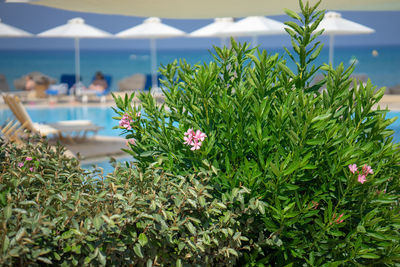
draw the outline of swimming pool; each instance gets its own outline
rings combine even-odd
[[[111,118],[118,115],[109,107],[72,107],[62,108],[58,107],[40,108],[29,108],[28,106],[27,110],[33,122],[38,122],[49,123],[56,122],[62,120],[90,120],[94,123],[105,128],[98,132],[99,135],[112,136],[118,136],[122,131],[118,129],[113,130],[112,127],[118,125],[118,121]],[[12,112],[8,109],[0,109],[0,125],[3,125],[7,119],[13,118]]]

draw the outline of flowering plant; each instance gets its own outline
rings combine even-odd
[[[250,198],[266,204],[261,216],[247,219],[253,222],[247,233],[256,247],[253,251],[242,255],[242,265],[254,266],[267,263],[274,266],[304,266],[374,265],[398,263],[400,251],[400,208],[398,203],[400,186],[400,152],[398,144],[393,143],[392,132],[388,127],[394,120],[385,118],[386,110],[379,109],[378,104],[384,93],[384,88],[378,89],[369,81],[365,85],[350,78],[355,66],[346,68],[341,64],[335,68],[329,65],[313,66],[323,46],[316,39],[322,32],[314,33],[325,14],[316,7],[300,3],[301,14],[286,11],[293,21],[286,22],[286,29],[292,40],[292,49],[287,49],[284,56],[274,55],[231,41],[232,49],[215,47],[214,60],[207,64],[190,65],[184,61],[171,63],[160,70],[165,78],[162,82],[166,102],[158,106],[151,94],[139,94],[140,108],[145,115],[138,128],[127,131],[138,141],[129,152],[144,167],[156,165],[175,174],[194,173],[205,169],[217,172],[211,179],[215,189],[214,196],[222,198],[225,192],[242,185],[251,190],[248,205],[253,205]],[[116,98],[119,115],[123,114],[131,109],[131,98]],[[194,143],[195,129],[208,135],[203,143],[200,137]],[[368,162],[356,176],[357,167],[354,162]],[[324,77],[318,83],[314,79],[317,72]],[[291,69],[287,60],[293,61],[295,67]]]

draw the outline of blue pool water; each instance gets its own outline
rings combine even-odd
[[[56,122],[62,120],[90,120],[94,123],[105,128],[98,132],[99,135],[112,136],[118,136],[122,131],[118,129],[113,130],[112,127],[117,126],[119,122],[111,118],[118,115],[109,107],[80,107],[58,108],[54,107],[42,108],[36,108],[27,106],[27,110],[31,118],[34,122],[38,122],[49,123]],[[0,109],[0,126],[8,119],[12,118],[13,116],[11,111],[7,109],[5,110]]]

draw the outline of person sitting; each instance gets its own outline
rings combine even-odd
[[[34,81],[32,76],[28,75],[26,76],[25,89],[25,90],[30,91],[34,90],[36,85],[36,82]]]
[[[100,72],[96,72],[95,77],[95,78],[91,84],[90,85],[88,89],[90,90],[94,90],[100,93],[104,92],[108,87],[107,81],[105,80],[104,75]]]

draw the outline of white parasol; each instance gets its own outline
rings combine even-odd
[[[156,39],[165,38],[181,37],[186,35],[186,33],[176,28],[167,25],[162,23],[160,19],[156,17],[152,17],[145,19],[143,23],[139,25],[133,27],[116,34],[116,36],[121,38],[144,39],[150,39],[151,57],[151,65],[152,83],[152,87],[155,88],[157,87],[157,71],[156,67],[157,63],[156,46]]]
[[[228,27],[220,32],[221,35],[238,37],[243,36],[251,36],[252,40],[253,48],[258,44],[257,36],[264,35],[275,35],[286,34],[286,31],[284,30],[285,26],[284,24],[278,21],[270,19],[265,17],[259,16],[250,16],[239,21]]]
[[[226,45],[226,36],[224,35],[220,35],[220,32],[225,29],[234,24],[234,19],[231,17],[227,17],[223,18],[215,18],[213,23],[207,25],[201,28],[196,30],[189,34],[189,37],[199,38],[212,37],[220,37],[221,39],[221,46]]]
[[[362,25],[342,18],[340,13],[334,12],[327,12],[316,30],[317,31],[324,29],[323,35],[329,35],[330,40],[329,45],[329,61],[333,66],[334,54],[334,35],[345,35],[366,34],[370,34],[376,31],[371,28]]]
[[[80,55],[79,40],[82,38],[111,38],[114,36],[107,32],[86,24],[85,23],[84,19],[80,18],[74,18],[69,20],[67,24],[62,25],[48,30],[38,34],[39,37],[62,38],[75,38],[75,72],[76,78],[75,82],[78,83],[80,75]]]
[[[11,38],[18,37],[29,37],[33,36],[32,34],[25,31],[12,26],[6,24],[2,22],[1,23],[1,18],[0,20],[0,37],[13,37]]]

